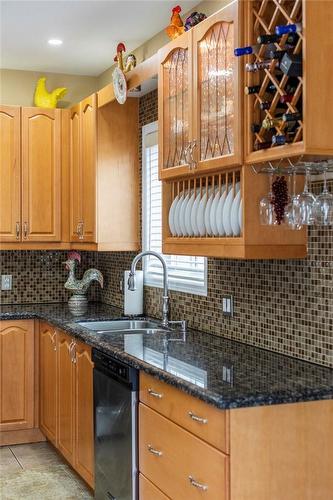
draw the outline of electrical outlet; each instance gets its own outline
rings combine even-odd
[[[4,291],[8,291],[12,290],[12,275],[1,275],[1,290]]]
[[[226,316],[231,317],[234,315],[233,304],[233,296],[231,295],[227,295],[229,296],[224,296],[222,299],[222,307],[223,315]]]
[[[119,283],[119,290],[122,294],[124,290],[124,281],[122,278]]]
[[[233,367],[232,365],[230,366],[223,365],[222,368],[222,379],[223,381],[232,385],[233,385]]]

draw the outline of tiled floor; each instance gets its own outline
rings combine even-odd
[[[69,466],[68,466],[47,442],[23,445],[18,445],[0,448],[0,500],[17,500],[21,499],[30,500],[42,500],[49,499],[73,500],[77,499],[84,500],[92,499],[93,497],[90,491]]]

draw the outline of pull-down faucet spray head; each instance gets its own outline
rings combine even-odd
[[[135,291],[136,289],[136,285],[135,272],[130,271],[129,273],[128,282],[128,289],[131,291]]]

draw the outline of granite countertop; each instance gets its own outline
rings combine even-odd
[[[219,408],[224,409],[309,401],[328,399],[333,399],[333,370],[286,356],[250,346],[224,338],[189,329],[184,342],[180,333],[134,334],[98,334],[78,325],[76,321],[118,319],[123,317],[121,309],[103,304],[95,303],[89,305],[87,313],[79,318],[72,316],[66,304],[4,305],[0,307],[0,320],[19,319],[42,319],[67,332],[90,345],[158,378],[202,400]]]

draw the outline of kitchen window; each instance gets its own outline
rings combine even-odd
[[[156,121],[142,127],[142,205],[143,251],[151,250],[162,253],[162,183],[158,179],[158,125]],[[168,267],[169,277],[169,289],[201,295],[207,295],[207,259],[203,257],[172,255],[164,255]],[[143,260],[144,282],[148,286],[162,287],[162,267],[160,262],[156,258],[148,256]]]

